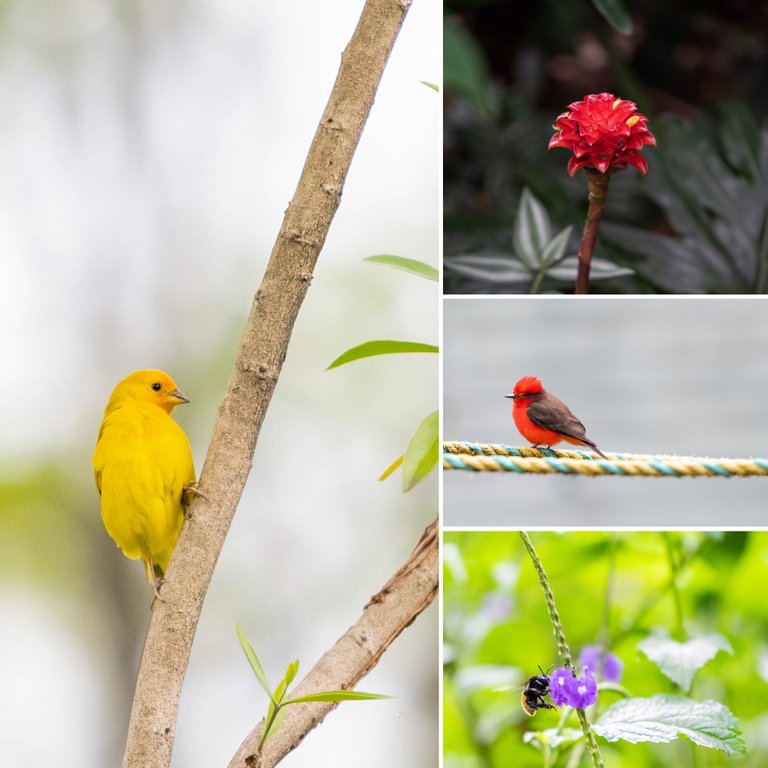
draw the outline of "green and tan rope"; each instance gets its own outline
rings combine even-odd
[[[443,470],[466,470],[478,472],[505,472],[594,476],[693,477],[733,477],[768,476],[768,459],[762,458],[736,459],[617,453],[608,454],[609,460],[602,459],[592,452],[511,446],[503,444],[488,444],[448,441],[443,444]]]

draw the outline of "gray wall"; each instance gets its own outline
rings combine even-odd
[[[603,451],[726,457],[768,457],[768,301],[745,298],[499,298],[447,298],[444,302],[444,439],[527,445],[511,421],[511,401],[504,398],[521,376],[539,375],[545,387],[568,404]],[[444,471],[445,526],[633,526],[762,526],[768,522],[768,478],[728,479],[593,478]]]

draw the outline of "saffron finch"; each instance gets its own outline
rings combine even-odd
[[[127,558],[143,560],[148,581],[153,585],[155,595],[159,598],[159,581],[167,569],[184,517],[185,491],[195,491],[195,474],[191,449],[187,436],[170,414],[176,406],[188,402],[170,376],[160,370],[143,370],[132,373],[117,384],[108,401],[100,428],[93,459],[96,484],[101,497],[101,516],[107,531]]]

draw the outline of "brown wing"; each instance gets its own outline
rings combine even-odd
[[[527,411],[528,417],[538,426],[578,440],[584,440],[586,436],[586,431],[584,426],[573,414],[567,406],[554,396],[548,395],[546,401],[535,401],[529,404]]]

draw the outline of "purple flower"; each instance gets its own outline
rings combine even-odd
[[[585,646],[582,650],[579,659],[579,664],[586,669],[594,670],[597,675],[608,682],[619,682],[622,674],[624,665],[620,658],[614,654],[609,652],[603,652],[599,646]]]
[[[587,646],[584,646],[579,657],[579,665],[583,667],[587,667],[593,670],[597,670],[599,674],[600,666],[601,647],[594,645]]]
[[[570,669],[564,668],[558,668],[550,677],[550,696],[553,703],[557,706],[567,705],[576,708],[583,709],[597,702],[597,683],[595,677],[586,666],[582,677],[575,677]]]
[[[603,677],[606,681],[613,682],[619,682],[622,675],[624,664],[622,660],[611,652],[605,655],[603,662]]]
[[[569,693],[571,684],[574,678],[571,671],[566,668],[558,668],[550,677],[550,696],[553,703],[557,706],[562,706],[568,703]]]
[[[570,687],[571,696],[568,702],[570,706],[579,709],[583,709],[597,702],[597,683],[595,678],[589,669],[585,667],[583,677],[572,679]]]

